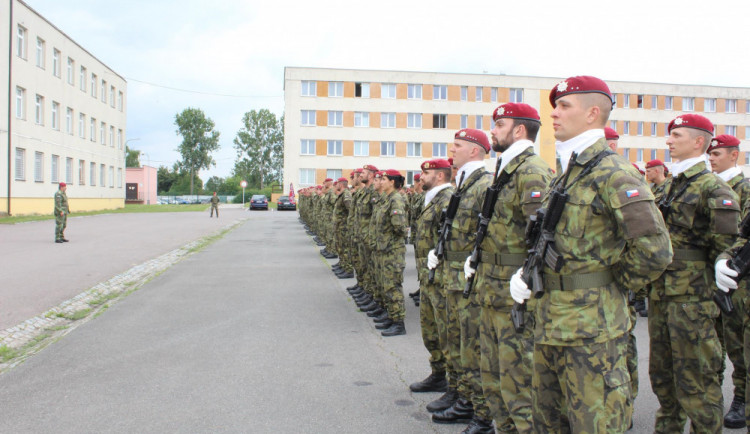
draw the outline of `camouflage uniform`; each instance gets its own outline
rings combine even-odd
[[[380,216],[380,228],[376,236],[377,256],[380,260],[381,285],[384,307],[393,322],[403,321],[405,316],[404,298],[402,286],[405,263],[405,238],[408,226],[405,198],[399,191],[395,190],[387,195],[383,194]]]
[[[714,288],[714,262],[720,253],[730,247],[738,232],[739,216],[738,198],[728,185],[715,175],[707,171],[693,180],[684,192],[672,202],[667,222],[675,258],[663,274],[652,283],[649,298],[651,304],[649,317],[650,353],[649,370],[652,388],[662,406],[656,413],[655,433],[683,432],[687,416],[691,421],[691,430],[698,432],[722,432],[723,397],[717,374],[720,364],[720,347],[714,324],[719,311],[712,299]],[[674,194],[693,176],[707,169],[705,163],[701,161],[671,180],[665,191]]]
[[[357,210],[359,199],[364,189],[360,188],[352,192],[352,199],[347,220],[347,232],[349,234],[349,242],[351,262],[354,269],[358,285],[362,288],[362,276],[363,272],[358,249],[360,241],[358,217],[358,210]]]
[[[480,306],[478,297],[474,291],[467,300],[462,295],[466,282],[463,269],[466,258],[470,255],[474,245],[478,221],[478,216],[481,211],[484,193],[493,180],[491,175],[481,168],[468,175],[460,187],[461,197],[456,215],[454,219],[446,249],[444,269],[444,284],[447,291],[446,299],[449,321],[448,331],[449,361],[459,373],[458,394],[463,398],[472,402],[476,416],[487,421],[491,418],[486,403],[482,389],[479,365],[480,353],[479,336]]]
[[[347,222],[352,202],[352,195],[348,188],[345,188],[336,198],[334,205],[333,220],[333,234],[336,240],[335,243],[338,249],[341,267],[346,272],[353,272],[351,259],[349,253],[350,235],[347,229]]]
[[[338,255],[338,246],[336,246],[336,240],[334,235],[333,224],[334,226],[333,217],[334,207],[337,196],[336,196],[334,188],[332,186],[324,196],[324,200],[323,204],[324,208],[323,216],[324,236],[324,240],[326,244],[326,249],[330,252]]]
[[[502,171],[511,174],[510,181],[500,190],[486,234],[481,246],[481,259],[475,275],[475,290],[482,306],[480,332],[481,358],[480,366],[482,386],[488,407],[497,427],[506,426],[510,417],[518,432],[529,432],[531,428],[531,389],[534,323],[533,318],[534,299],[530,301],[525,318],[526,327],[522,334],[516,333],[510,317],[511,308],[514,302],[509,293],[509,281],[515,271],[523,265],[526,254],[525,230],[529,219],[541,205],[542,198],[552,177],[552,172],[548,165],[529,147],[506,165]]]
[[[616,154],[605,157],[587,175],[577,179],[587,163],[603,152],[610,152],[603,137],[581,152],[568,168],[570,175],[567,185],[569,197],[555,230],[554,243],[564,262],[559,274],[545,266],[544,273],[544,292],[535,309],[535,343],[533,360],[532,397],[534,431],[540,433],[567,431],[569,427],[572,432],[625,432],[628,428],[633,412],[628,370],[626,365],[627,335],[631,327],[626,297],[627,291],[640,289],[659,275],[671,260],[672,253],[666,228],[643,177],[635,174],[631,164]],[[552,189],[565,178],[559,175],[552,183]]]
[[[424,192],[418,193],[414,192],[410,197],[409,216],[410,216],[411,240],[412,244],[416,245],[415,241],[416,235],[416,231],[417,221],[422,210],[424,205]]]
[[[68,199],[66,193],[58,189],[54,196],[54,211],[56,227],[55,228],[55,241],[64,239],[64,231],[66,227],[67,217],[69,210]]]
[[[372,197],[375,193],[374,189],[370,184],[362,189],[356,204],[357,212],[357,221],[359,228],[357,232],[357,236],[359,241],[358,248],[359,259],[363,273],[360,281],[363,288],[370,296],[374,296],[374,291],[373,272],[371,259],[372,253],[369,240],[369,229],[373,211]]]
[[[377,236],[381,233],[383,226],[383,204],[384,194],[374,191],[370,200],[372,207],[372,216],[368,230],[368,243],[371,253],[371,257],[373,293],[374,298],[380,306],[384,306],[383,285],[383,275],[382,270],[383,258],[378,254],[377,241]]]
[[[212,218],[215,210],[217,218],[219,217],[219,213],[218,206],[220,200],[218,196],[212,196],[210,200],[211,207],[210,216]]]

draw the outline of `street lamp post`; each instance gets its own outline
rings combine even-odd
[[[243,190],[242,199],[242,206],[244,210],[244,203],[245,187],[247,186],[247,182],[244,180],[242,180],[240,184]]]

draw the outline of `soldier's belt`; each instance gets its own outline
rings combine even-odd
[[[494,265],[503,266],[515,266],[522,267],[527,256],[526,254],[494,254],[482,251],[480,255],[480,263],[490,264]]]
[[[602,271],[585,274],[566,275],[548,274],[543,274],[544,290],[571,290],[593,288],[605,286],[614,281],[611,271],[607,269]]]
[[[452,251],[445,253],[445,258],[447,262],[465,262],[467,257],[471,256],[472,251]]]
[[[688,261],[701,261],[705,262],[708,261],[708,256],[707,252],[703,250],[693,249],[673,249],[673,260]]]

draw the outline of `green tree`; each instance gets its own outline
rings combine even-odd
[[[141,151],[133,149],[130,149],[126,144],[126,168],[137,168],[141,167],[139,162]]]
[[[177,150],[183,155],[179,165],[188,172],[190,177],[190,195],[194,190],[194,181],[199,170],[209,168],[216,165],[211,152],[218,150],[220,146],[218,140],[220,133],[214,130],[215,124],[211,119],[206,117],[202,110],[194,108],[187,108],[175,117],[175,123],[178,127],[176,133],[184,138]]]
[[[175,170],[171,172],[168,167],[164,166],[160,166],[157,170],[157,180],[158,190],[159,194],[166,194],[170,190],[172,185],[175,181],[177,177],[177,165],[175,165]]]
[[[219,192],[222,188],[225,182],[223,178],[217,176],[213,176],[207,180],[205,184],[205,194],[213,194],[213,192]]]
[[[279,121],[275,115],[267,109],[262,109],[258,111],[252,110],[243,116],[243,125],[234,140],[234,146],[237,151],[237,159],[235,167],[239,164],[248,177],[254,177],[258,179],[258,184],[261,189],[270,182],[280,180],[281,171],[283,163],[283,117]]]

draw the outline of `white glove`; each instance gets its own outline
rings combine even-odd
[[[738,287],[737,284],[732,277],[735,277],[739,274],[735,271],[727,266],[728,259],[722,259],[716,263],[715,268],[715,280],[717,285],[719,289],[726,293],[728,293],[731,289],[735,289]]]
[[[439,260],[435,253],[434,249],[431,249],[428,254],[427,259],[427,268],[431,270],[436,268],[439,262]]]
[[[467,257],[464,266],[465,279],[467,280],[476,273],[476,269],[472,268],[470,264],[471,261],[471,257]]]
[[[528,288],[527,284],[523,281],[522,276],[522,269],[519,269],[512,277],[510,281],[510,290],[511,296],[517,303],[522,304],[531,297],[531,292]]]

